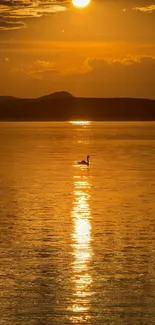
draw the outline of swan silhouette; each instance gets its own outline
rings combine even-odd
[[[77,162],[79,165],[85,165],[89,166],[89,162],[90,156],[88,154],[87,159],[87,161],[84,160]]]

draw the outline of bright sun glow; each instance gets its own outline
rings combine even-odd
[[[70,121],[71,124],[76,125],[88,125],[92,122],[88,121]]]
[[[79,8],[83,8],[87,6],[90,2],[92,0],[72,0],[73,5]]]

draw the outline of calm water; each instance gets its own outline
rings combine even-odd
[[[155,325],[155,138],[155,123],[92,123],[85,125],[66,123],[0,123],[0,325],[23,325],[94,324],[119,325]],[[91,158],[90,168],[77,166],[76,161],[84,158],[88,153]]]

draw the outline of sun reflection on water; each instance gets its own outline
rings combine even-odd
[[[73,252],[73,257],[72,272],[73,270],[72,283],[74,288],[73,291],[73,296],[71,310],[73,314],[71,320],[74,324],[80,322],[82,318],[85,322],[89,317],[91,290],[92,278],[90,272],[90,263],[92,258],[91,237],[91,214],[89,202],[90,200],[90,185],[89,180],[87,176],[74,176],[74,197],[72,214],[73,222],[72,244]]]
[[[76,125],[88,125],[92,123],[89,121],[70,121],[71,124]]]

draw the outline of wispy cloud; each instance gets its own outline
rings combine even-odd
[[[155,12],[155,4],[153,4],[148,6],[134,7],[133,10],[138,11],[145,13],[151,13]]]
[[[49,61],[37,60],[32,63],[32,64],[27,67],[27,73],[29,77],[35,79],[40,80],[44,79],[45,80],[53,80],[53,78],[55,78],[59,75],[59,71],[56,66],[55,62]]]
[[[0,20],[0,31],[13,30],[21,29],[22,28],[26,28],[26,24],[24,22],[20,21],[8,21]]]
[[[65,5],[64,7],[65,2],[50,0],[52,1],[36,0],[33,1],[29,0],[16,0],[12,1],[8,0],[4,0],[0,2],[0,30],[10,30],[24,28],[26,27],[26,23],[22,20],[33,18],[38,18],[44,16],[48,16],[54,13],[55,13],[67,10],[66,9]]]

